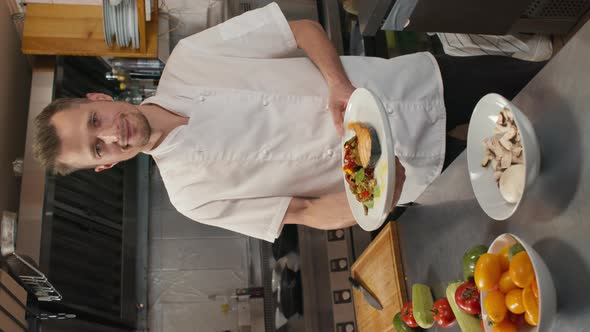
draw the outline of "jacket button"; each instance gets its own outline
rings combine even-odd
[[[201,101],[205,101],[205,97],[204,96],[200,96],[199,99]]]
[[[394,113],[393,112],[393,109],[387,109],[387,113],[390,114]]]
[[[263,100],[262,104],[264,105],[262,106],[268,106],[269,104],[270,103],[266,100]]]
[[[328,149],[326,152],[326,153],[330,158],[334,153],[332,149]]]

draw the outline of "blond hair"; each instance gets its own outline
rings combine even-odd
[[[45,168],[54,174],[66,175],[76,170],[76,168],[58,161],[57,158],[61,149],[61,142],[57,134],[55,126],[51,122],[54,115],[61,111],[67,110],[81,104],[90,102],[90,100],[85,98],[59,98],[54,101],[45,107],[41,113],[34,120],[35,132],[33,147],[33,153],[36,160]]]

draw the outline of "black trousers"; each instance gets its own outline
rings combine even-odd
[[[438,55],[434,56],[439,66],[443,83],[445,108],[447,113],[447,131],[451,130],[457,126],[468,123],[474,108],[478,101],[485,95],[489,93],[498,93],[511,101],[542,68],[547,62],[531,62],[503,56],[483,56],[457,57],[445,55]],[[444,169],[465,149],[466,142],[447,136]]]

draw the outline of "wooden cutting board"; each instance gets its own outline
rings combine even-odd
[[[356,279],[371,292],[372,292],[382,305],[384,310],[376,310],[367,303],[359,291],[353,288],[353,296],[357,326],[359,332],[375,332],[390,331],[395,332],[392,322],[394,315],[402,310],[403,304],[407,302],[407,295],[398,240],[397,222],[389,222],[354,263],[351,269],[352,276]]]

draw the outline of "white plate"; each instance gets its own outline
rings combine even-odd
[[[133,48],[137,49],[138,47],[139,49],[139,37],[138,20],[137,9],[136,11],[137,5],[136,0],[132,1],[133,12],[132,10],[134,22],[133,44]]]
[[[115,18],[115,30],[117,45],[119,47],[121,47],[122,34],[121,33],[121,27],[120,14],[121,8],[120,3],[119,5],[112,7],[114,8]]]
[[[126,3],[126,31],[127,35],[125,40],[126,44],[126,46],[128,46],[132,45],[132,42],[134,27],[133,28],[134,20],[132,14],[132,2],[131,0],[127,0]]]
[[[127,20],[127,1],[123,0],[121,4],[121,20],[122,40],[121,42],[124,48],[125,46],[126,48],[128,39],[127,32],[128,27]]]
[[[393,138],[387,115],[383,106],[379,99],[368,90],[363,88],[359,88],[354,91],[349,100],[344,119],[344,123],[345,133],[341,145],[342,150],[345,142],[354,136],[354,132],[347,129],[347,124],[351,122],[360,122],[369,125],[375,129],[378,137],[381,149],[381,155],[377,162],[375,169],[375,177],[381,192],[380,196],[374,199],[374,206],[369,210],[367,215],[365,215],[362,203],[358,202],[355,197],[351,192],[343,174],[343,179],[349,204],[355,219],[362,229],[369,231],[377,229],[385,222],[388,215],[392,209],[391,202],[393,198],[395,179],[395,166],[394,145]]]
[[[127,34],[126,45],[127,47],[131,47],[132,41],[132,35],[134,30],[133,25],[132,9],[131,6],[132,2],[131,0],[127,0],[126,3],[127,10],[126,13],[126,30]]]
[[[115,11],[114,7],[110,5],[109,4],[108,8],[109,28],[110,30],[111,44],[114,44],[113,34],[114,36],[116,33]]]
[[[481,163],[486,149],[482,145],[483,140],[494,135],[495,122],[501,110],[506,107],[511,110],[518,130],[520,134],[523,148],[526,181],[523,196],[526,195],[526,190],[534,181],[539,172],[540,166],[540,150],[534,130],[529,120],[518,108],[503,97],[497,94],[488,94],[481,99],[476,106],[471,118],[468,131],[467,152],[468,169],[473,190],[479,204],[487,215],[496,220],[504,220],[510,217],[516,211],[523,197],[516,203],[509,203],[502,197],[493,176],[493,171],[489,168],[482,168]]]
[[[145,12],[146,20],[146,21],[150,21],[151,20],[151,16],[152,2],[151,0],[138,0],[140,1],[144,1]]]
[[[123,3],[121,3],[116,7],[117,9],[117,26],[118,36],[117,34],[118,44],[120,48],[124,47],[124,32],[123,11]]]
[[[108,2],[107,0],[103,0],[103,6],[102,10],[103,18],[103,29],[104,33],[105,41],[109,47],[111,46],[109,32],[108,13]]]
[[[114,9],[111,5],[107,5],[108,9],[107,11],[108,13],[108,20],[109,38],[110,46],[113,47],[115,43],[116,34],[115,25]]]

